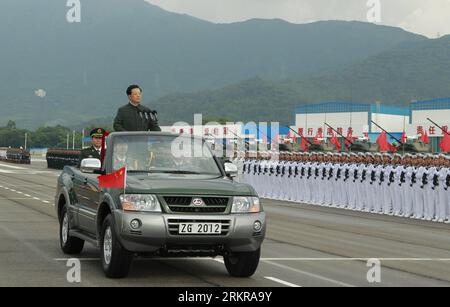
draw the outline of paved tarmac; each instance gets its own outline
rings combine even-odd
[[[268,216],[268,227],[267,236],[262,248],[262,258],[256,274],[250,278],[238,279],[229,276],[221,258],[136,259],[127,279],[113,280],[104,277],[101,267],[98,250],[87,243],[79,258],[81,265],[81,283],[68,282],[68,257],[61,252],[59,245],[58,228],[53,201],[57,178],[60,172],[47,169],[45,160],[33,160],[31,165],[0,164],[0,286],[121,286],[216,287],[335,287],[370,286],[450,286],[450,226],[446,225],[379,215],[276,201],[262,200]],[[380,282],[370,283],[366,275],[373,276],[373,267],[367,264],[372,257],[381,262]]]

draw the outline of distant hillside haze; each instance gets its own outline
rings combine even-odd
[[[31,128],[41,125],[79,125],[96,119],[113,117],[116,109],[127,102],[124,90],[130,83],[139,83],[144,89],[144,100],[149,102],[173,93],[194,93],[217,90],[226,92],[226,88],[242,81],[259,79],[269,83],[292,82],[315,80],[351,67],[406,43],[429,43],[430,39],[395,28],[365,23],[332,21],[298,25],[279,20],[253,20],[231,24],[214,24],[189,16],[167,12],[142,0],[107,0],[81,1],[81,23],[70,24],[66,20],[66,1],[54,0],[1,0],[0,5],[0,37],[2,44],[0,51],[0,108],[0,125],[14,119],[20,127]],[[183,116],[178,118],[176,113],[166,115],[158,110],[164,122],[176,121],[201,106],[192,102],[192,109],[183,109]],[[222,113],[239,117],[242,112],[232,113],[224,106],[210,105],[219,117]],[[47,97],[40,98],[33,95],[36,89],[45,89]],[[280,109],[285,108],[284,101],[272,101]],[[258,115],[265,115],[264,110],[255,109]]]

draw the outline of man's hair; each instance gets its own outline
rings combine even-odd
[[[138,88],[141,92],[141,93],[143,92],[139,85],[131,85],[127,88],[126,92],[127,96],[130,96],[132,92],[132,90]]]

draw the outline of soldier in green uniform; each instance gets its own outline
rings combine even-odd
[[[114,131],[162,131],[158,124],[157,112],[150,109],[146,107],[141,105],[142,89],[137,85],[132,85],[127,88],[126,93],[129,99],[129,103],[119,109],[114,122]]]
[[[94,128],[90,133],[90,135],[92,139],[92,146],[88,148],[82,150],[80,156],[78,166],[80,166],[82,160],[84,159],[91,158],[95,158],[101,160],[101,155],[102,139],[103,135],[107,132],[102,128]]]

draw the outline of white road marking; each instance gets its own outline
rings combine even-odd
[[[286,286],[293,287],[303,287],[280,279],[273,277],[263,277],[266,279],[282,284]]]
[[[30,198],[0,198],[0,200],[30,200]]]
[[[76,259],[80,261],[100,261],[100,258],[78,258],[72,257],[74,258],[54,258],[55,261],[67,261],[71,259]]]
[[[41,200],[40,198],[32,196],[28,194],[24,194],[24,193],[8,187],[0,186],[0,188],[2,188],[18,194],[25,196],[29,198],[0,198],[0,200],[26,200],[31,199],[41,201],[46,204],[51,204],[52,206],[56,206],[54,204],[49,201],[45,200]],[[16,187],[18,186],[13,186]]]
[[[0,169],[0,173],[11,174],[15,173],[12,171],[11,171]]]
[[[0,163],[0,166],[3,167],[14,169],[19,170],[26,170],[28,169],[23,167],[13,166],[8,164]]]
[[[341,286],[346,287],[356,287],[353,285],[349,284],[338,281],[333,279],[327,278],[326,277],[311,273],[300,270],[274,262],[270,261],[265,261],[265,262],[278,267],[301,274],[317,279],[331,283]]]

